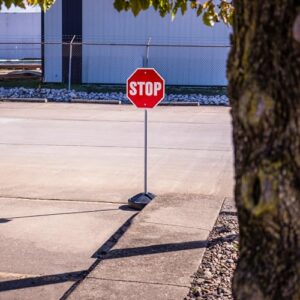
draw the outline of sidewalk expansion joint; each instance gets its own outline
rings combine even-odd
[[[0,199],[10,199],[34,201],[48,201],[67,202],[85,203],[94,204],[113,204],[124,205],[128,203],[126,202],[121,202],[119,201],[113,202],[98,200],[86,200],[68,199],[52,198],[48,198],[28,197],[16,196],[12,196],[0,195]]]
[[[73,118],[75,119],[67,118],[51,118],[29,117],[23,117],[11,115],[9,116],[4,116],[0,118],[10,119],[14,119],[35,121],[60,121],[83,122],[90,122],[101,123],[105,122],[110,123],[144,123],[144,121],[136,120],[120,120],[114,119],[116,120],[110,119],[83,119]],[[217,125],[220,123],[214,122],[197,122],[175,121],[163,121],[157,120],[155,121],[149,121],[150,124],[174,124],[189,125],[193,126],[198,125],[200,126],[205,125]],[[222,126],[232,126],[230,125],[222,124],[224,125]]]
[[[129,283],[136,283],[140,284],[155,285],[166,286],[179,287],[190,288],[190,286],[188,285],[181,285],[168,283],[150,282],[140,281],[130,280],[112,279],[102,278],[90,276],[88,276],[87,279],[101,280],[104,281],[120,282]]]
[[[172,224],[168,224],[155,222],[141,221],[141,223],[151,224],[158,225],[167,226],[176,227],[185,228],[196,229],[204,231],[210,232],[210,230],[205,228],[195,227],[180,225]]]
[[[130,217],[112,236],[92,255],[92,258],[96,258],[95,262],[92,264],[86,272],[84,276],[75,282],[65,293],[60,299],[60,300],[64,300],[68,299],[71,294],[78,288],[85,279],[89,278],[89,274],[103,261],[105,260],[106,256],[109,252],[117,243],[121,237],[125,234],[132,224],[134,218],[138,215],[138,211],[137,213]]]
[[[92,148],[115,149],[143,149],[143,147],[141,146],[129,146],[107,145],[87,145],[81,144],[83,145],[73,144],[37,144],[33,143],[29,144],[25,143],[0,143],[1,146],[5,146],[26,147],[43,147],[64,148],[89,148],[94,149]],[[168,150],[179,151],[200,151],[221,152],[230,152],[233,150],[229,149],[221,149],[213,148],[215,149],[203,148],[189,148],[167,147],[149,147],[149,149],[155,150],[159,150],[163,151],[165,150],[170,151]]]

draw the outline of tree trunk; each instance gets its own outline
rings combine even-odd
[[[232,106],[233,134],[235,149],[235,170],[236,178],[235,195],[240,226],[240,257],[233,282],[233,292],[235,299],[245,300],[276,299],[300,299],[300,53],[299,28],[300,0],[235,0],[236,11],[232,41],[233,46],[228,63],[229,91]]]

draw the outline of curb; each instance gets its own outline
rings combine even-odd
[[[95,100],[79,99],[71,99],[71,103],[88,104],[104,104],[117,105],[121,105],[122,103],[122,101],[118,100]]]
[[[157,106],[200,106],[200,103],[198,102],[162,102]]]
[[[124,103],[120,100],[98,100],[76,99],[72,99],[68,101],[57,101],[52,99],[42,98],[0,98],[0,102],[14,102],[27,103],[25,102],[32,103],[64,103],[85,104],[93,104],[114,105],[133,105],[130,103]],[[197,102],[169,102],[165,101],[167,102],[162,102],[157,105],[159,106],[201,106],[201,103]]]
[[[43,98],[0,98],[0,101],[5,102],[20,102],[27,103],[25,102],[34,103],[44,103],[51,102],[47,100],[49,99]]]

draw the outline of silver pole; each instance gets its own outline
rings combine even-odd
[[[148,193],[147,182],[147,160],[148,142],[148,130],[147,126],[148,120],[148,113],[146,108],[145,110],[145,142],[144,149],[145,147],[144,160],[144,193],[146,194]]]
[[[144,164],[144,193],[147,194],[148,192],[147,180],[148,168],[148,161],[147,157],[148,153],[148,112],[146,108],[145,111],[145,145]],[[150,36],[146,49],[146,56],[145,67],[148,68],[149,62],[149,58],[150,46],[152,38]]]
[[[70,47],[69,60],[69,68],[68,83],[68,89],[70,92],[71,88],[71,82],[72,66],[72,59],[73,47],[73,43],[76,37],[76,35],[74,35],[70,43]]]
[[[148,68],[149,62],[150,46],[152,38],[151,36],[148,40],[148,42],[146,48],[146,54],[145,63],[145,67]]]

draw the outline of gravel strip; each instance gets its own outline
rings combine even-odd
[[[98,100],[108,100],[121,101],[122,104],[128,104],[130,103],[125,94],[121,92],[102,93],[90,92],[91,93],[78,91],[73,90],[69,91],[65,89],[48,89],[44,88],[40,89],[25,88],[21,87],[15,88],[0,88],[0,99],[19,98],[37,98],[48,99],[49,101],[62,102],[68,102],[74,99],[84,99],[93,101]],[[201,105],[217,105],[228,106],[229,104],[228,96],[222,95],[208,96],[200,94],[170,94],[165,97],[164,101],[169,102],[174,102],[178,103],[183,102],[199,103]]]
[[[232,299],[231,284],[232,279],[238,257],[238,222],[236,214],[236,210],[232,199],[226,199],[218,219],[209,237],[207,249],[204,255],[201,266],[198,271],[194,276],[194,280],[189,293],[185,300],[205,299],[210,300],[220,299],[225,300]]]

